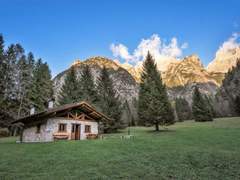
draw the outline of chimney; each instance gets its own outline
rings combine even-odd
[[[36,114],[35,113],[35,107],[33,105],[30,110],[30,115]]]
[[[54,99],[53,98],[49,100],[48,103],[48,109],[49,109],[53,108],[54,104]]]

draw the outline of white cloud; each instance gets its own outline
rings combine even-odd
[[[238,41],[240,37],[240,33],[233,33],[231,37],[221,45],[216,53],[216,55],[227,52],[229,50],[236,48],[240,46],[240,43]]]
[[[115,57],[119,57],[126,60],[127,61],[131,59],[132,57],[129,55],[128,48],[122,44],[117,45],[111,44],[110,48],[113,53],[113,54]]]
[[[115,45],[116,44],[111,44],[110,48],[112,52],[114,57],[123,59],[124,60],[128,63],[128,62],[138,67],[142,62],[146,56],[148,52],[148,51],[152,54],[156,61],[159,69],[163,71],[166,70],[166,69],[169,64],[182,56],[182,50],[187,48],[188,44],[187,43],[183,43],[183,44],[179,46],[178,43],[176,36],[172,38],[169,43],[167,43],[160,38],[157,34],[153,34],[150,38],[146,39],[142,39],[141,41],[137,47],[133,52],[134,53],[129,53],[128,49],[125,45],[121,44]]]

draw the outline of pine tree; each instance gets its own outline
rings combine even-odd
[[[190,120],[192,116],[191,113],[191,109],[187,101],[183,98],[176,98],[175,103],[176,110],[179,121]]]
[[[53,97],[53,84],[51,78],[51,73],[47,64],[48,63],[43,63],[41,59],[38,59],[35,66],[33,73],[33,77],[31,100],[33,106],[35,106],[37,111],[42,111],[46,109],[46,102]]]
[[[204,95],[204,98],[206,105],[207,108],[212,117],[212,118],[216,116],[216,115],[213,105],[213,101],[212,97],[208,96],[209,95]]]
[[[9,46],[6,52],[6,59],[5,63],[6,68],[5,77],[5,97],[6,107],[14,112],[17,112],[18,100],[18,89],[19,85],[18,78],[18,66],[17,64],[18,62],[24,54],[24,49],[20,46],[22,45],[17,44],[15,45],[13,44]]]
[[[81,97],[81,91],[79,87],[79,83],[77,79],[76,72],[75,68],[73,67],[71,67],[71,68],[66,75],[65,79],[60,91],[58,98],[58,104],[61,105],[72,103],[79,102]]]
[[[5,87],[5,81],[6,65],[5,59],[4,44],[4,40],[2,35],[0,33],[0,105],[2,109],[4,105],[4,101]]]
[[[109,76],[109,74],[106,68],[104,66],[103,68],[98,79],[97,86],[100,102],[100,106],[103,113],[105,114],[113,120],[114,121],[110,124],[105,125],[105,132],[115,131],[119,128],[121,128],[121,124],[120,120],[121,116],[121,103],[118,96],[117,96],[116,92],[113,87],[113,83]]]
[[[28,83],[26,85],[25,99],[26,107],[29,111],[29,109],[33,104],[34,106],[34,96],[38,95],[33,93],[37,93],[35,91],[35,87],[37,82],[34,83],[34,79],[35,65],[35,61],[33,53],[29,52],[31,53],[28,53],[27,58],[27,63],[28,69],[27,67],[28,73],[28,81],[27,79]],[[26,113],[28,113],[27,111],[26,109]]]
[[[193,100],[192,105],[193,117],[195,120],[196,121],[202,122],[207,121],[212,121],[212,115],[208,105],[206,101],[202,96],[197,86],[196,86],[193,93]]]
[[[26,111],[28,111],[29,107],[27,103],[26,102],[26,92],[28,91],[27,87],[28,89],[29,78],[30,74],[29,74],[27,61],[25,55],[23,55],[18,62],[18,88],[17,92],[18,100],[18,117],[23,116],[21,115],[26,115]]]
[[[235,110],[239,116],[240,114],[240,95],[238,95],[235,99]]]
[[[79,80],[79,86],[81,93],[81,100],[89,102],[90,104],[94,104],[96,105],[98,101],[97,93],[96,88],[95,86],[93,77],[90,69],[88,65],[84,65],[81,75],[81,76]]]
[[[141,75],[141,80],[139,93],[138,112],[140,120],[144,123],[147,124],[155,125],[156,131],[159,131],[159,125],[169,125],[174,123],[174,118],[172,108],[167,96],[166,88],[164,84],[162,82],[161,76],[157,69],[157,67],[152,56],[151,56],[149,52],[148,52],[147,56],[143,64],[143,71]]]

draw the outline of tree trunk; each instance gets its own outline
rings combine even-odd
[[[157,121],[155,124],[155,131],[159,131],[159,123]]]

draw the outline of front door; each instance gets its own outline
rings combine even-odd
[[[80,138],[80,124],[72,124],[71,139],[74,140],[79,140]]]

